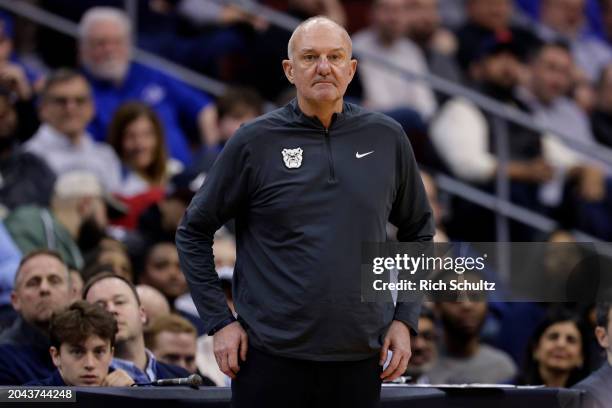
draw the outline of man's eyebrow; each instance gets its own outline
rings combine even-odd
[[[309,47],[307,48],[303,48],[299,50],[301,53],[312,52],[320,52],[313,48]],[[346,51],[343,47],[339,47],[331,50],[328,52],[338,52],[338,51],[342,52],[346,52]]]

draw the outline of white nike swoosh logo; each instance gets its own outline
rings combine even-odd
[[[356,158],[359,159],[369,155],[375,152],[373,151],[372,151],[365,153],[361,154],[358,152],[356,152]]]

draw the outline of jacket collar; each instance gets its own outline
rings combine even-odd
[[[35,348],[48,351],[50,345],[50,341],[47,335],[39,329],[28,323],[19,315],[12,326],[6,330],[2,339],[8,342],[20,345],[29,345]]]
[[[324,129],[324,127],[320,120],[316,117],[312,116],[308,116],[302,112],[300,108],[296,97],[289,102],[288,106],[294,114],[297,121],[302,124],[320,129]],[[339,124],[344,121],[349,114],[351,110],[350,104],[344,101],[343,102],[343,108],[342,112],[336,113],[333,114],[331,123],[329,129]]]

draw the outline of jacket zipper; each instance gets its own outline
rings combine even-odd
[[[332,183],[336,181],[334,168],[333,159],[331,148],[331,143],[330,138],[329,129],[326,128],[324,131],[325,136],[325,140],[327,151],[329,166],[330,175],[328,181],[328,182]]]

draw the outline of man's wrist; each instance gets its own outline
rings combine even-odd
[[[417,333],[417,331],[407,322],[403,320],[397,319],[399,318],[394,318],[393,322],[394,321],[396,321],[404,325],[409,331],[412,336],[416,335]]]
[[[222,329],[226,326],[232,323],[237,321],[237,319],[233,316],[231,316],[221,322],[213,327],[213,329],[208,332],[209,337],[214,335],[214,334]]]

